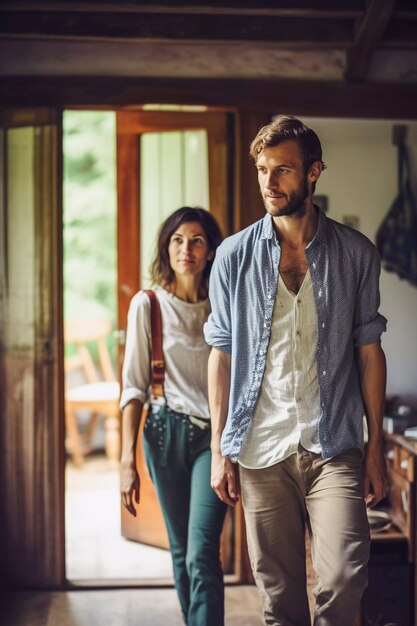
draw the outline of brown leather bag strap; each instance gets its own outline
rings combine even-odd
[[[154,291],[150,290],[144,290],[150,299],[151,309],[151,313],[150,317],[151,321],[151,384],[153,397],[164,397],[164,373],[165,369],[162,342],[162,319],[160,307],[158,299]]]

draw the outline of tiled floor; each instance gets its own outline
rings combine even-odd
[[[100,455],[87,456],[84,465],[78,469],[68,462],[66,469],[66,562],[67,578],[72,582],[93,580],[105,582],[109,580],[143,579],[172,578],[171,556],[169,552],[127,540],[121,536],[120,525],[120,503],[118,467],[112,464]]]

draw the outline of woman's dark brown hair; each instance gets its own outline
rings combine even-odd
[[[216,249],[221,242],[223,237],[219,227],[214,217],[206,210],[200,207],[191,207],[185,206],[178,209],[167,218],[162,224],[159,231],[155,255],[150,266],[150,271],[152,282],[166,288],[170,286],[175,280],[175,276],[170,265],[168,249],[171,237],[182,224],[188,222],[196,222],[200,223],[207,238],[209,250],[215,254]],[[208,281],[214,257],[214,254],[212,259],[208,261],[203,273],[202,282],[202,288],[208,289]]]

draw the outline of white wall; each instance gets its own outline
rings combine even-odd
[[[392,142],[392,128],[395,123],[407,125],[407,143],[410,149],[413,186],[417,200],[417,122],[399,121],[379,121],[307,118],[303,117],[303,121],[317,132],[322,144],[324,160],[328,167],[323,173],[317,185],[316,194],[328,195],[328,215],[334,219],[343,222],[343,216],[359,216],[359,229],[373,241],[377,230],[397,193],[397,149]],[[388,320],[388,328],[381,341],[387,357],[388,371],[387,393],[401,395],[402,399],[417,403],[417,288],[382,269],[381,280],[381,312]]]
[[[188,130],[186,131],[144,133],[141,137],[140,194],[141,217],[140,230],[141,278],[141,288],[149,288],[151,283],[149,272],[149,266],[154,253],[160,225],[173,211],[183,206],[199,206],[208,209],[210,205],[209,190],[208,149],[207,131],[203,130]]]

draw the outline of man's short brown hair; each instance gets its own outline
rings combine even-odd
[[[280,115],[275,117],[271,123],[262,127],[251,144],[250,149],[250,155],[256,163],[261,152],[266,148],[274,147],[285,141],[293,140],[298,143],[302,157],[305,172],[307,172],[312,164],[316,161],[321,161],[324,170],[325,166],[322,160],[322,150],[320,141],[316,133],[297,118],[291,115]]]

